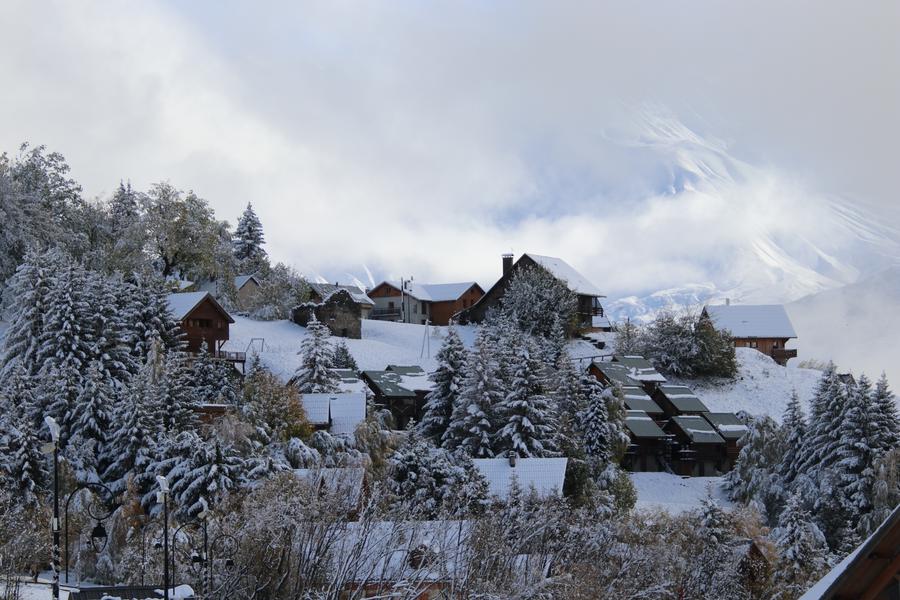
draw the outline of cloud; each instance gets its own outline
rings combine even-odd
[[[210,200],[221,218],[233,219],[252,200],[265,226],[270,254],[309,273],[337,277],[366,263],[377,278],[415,275],[418,280],[478,280],[489,285],[499,272],[499,254],[511,249],[564,256],[613,295],[712,281],[723,287],[767,287],[789,296],[851,278],[873,252],[839,215],[862,214],[863,228],[897,223],[893,196],[900,183],[893,159],[900,132],[900,43],[894,30],[900,8],[887,0],[853,7],[825,2],[689,3],[449,3],[443,4],[322,2],[270,4],[208,3],[4,3],[0,9],[0,75],[8,91],[0,96],[0,147],[10,149],[26,139],[64,152],[88,192],[104,195],[123,177],[142,187],[165,178]],[[891,230],[877,230],[878,260],[894,252]]]

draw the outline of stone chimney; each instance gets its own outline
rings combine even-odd
[[[502,255],[502,275],[506,276],[512,268],[514,255],[511,253],[506,253]]]

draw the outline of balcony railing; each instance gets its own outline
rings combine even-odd
[[[195,356],[206,355],[216,360],[222,360],[232,362],[242,363],[246,362],[246,352],[215,351],[213,352],[197,352],[191,353]]]
[[[370,318],[375,319],[384,319],[399,318],[401,314],[399,308],[376,308],[371,310]]]

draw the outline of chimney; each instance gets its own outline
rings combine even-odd
[[[515,451],[511,450],[507,452],[507,455],[510,467],[514,468],[516,465],[517,454]]]
[[[514,255],[511,253],[506,253],[502,255],[502,275],[506,276],[512,268]]]
[[[725,300],[725,304],[726,306],[730,306],[731,303],[730,298],[726,298]]]

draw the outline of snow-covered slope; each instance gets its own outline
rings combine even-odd
[[[434,358],[442,343],[448,328],[367,320],[362,320],[362,340],[348,339],[344,340],[362,370],[384,369],[388,364],[419,365],[429,372],[437,367]],[[288,321],[258,321],[242,317],[235,317],[235,322],[230,329],[230,338],[224,349],[230,351],[256,352],[263,363],[277,375],[285,380],[291,377],[299,364],[298,352],[302,341],[306,334],[306,329]],[[461,338],[468,347],[474,342],[474,326],[458,327]],[[341,339],[332,337],[333,343]]]
[[[722,477],[698,477],[686,478],[666,473],[651,473],[630,473],[638,497],[635,508],[640,509],[661,509],[673,514],[689,511],[698,508],[707,495],[711,495],[722,507],[729,507],[733,504],[727,497],[726,493],[722,488]]]
[[[780,366],[769,357],[755,350],[747,348],[737,348],[736,353],[739,364],[739,376],[734,381],[720,380],[680,380],[670,377],[670,381],[686,385],[692,389],[709,409],[714,412],[735,412],[743,410],[753,414],[768,414],[779,422],[794,389],[807,409],[821,375],[819,370]]]
[[[900,267],[893,267],[879,272],[848,286],[805,297],[785,306],[798,334],[797,346],[799,359],[833,360],[842,368],[877,376],[884,370],[897,387],[900,383],[900,352],[897,342],[900,337]]]

